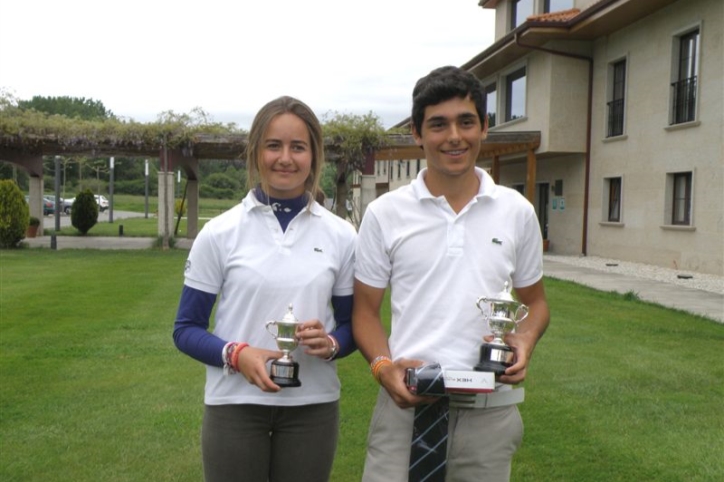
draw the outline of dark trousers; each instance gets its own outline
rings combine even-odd
[[[329,480],[338,438],[339,404],[336,402],[289,407],[252,405],[232,405],[206,406],[202,426],[202,450],[205,482],[323,482]]]

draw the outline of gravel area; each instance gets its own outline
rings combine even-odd
[[[592,256],[568,256],[545,254],[544,259],[557,262],[608,272],[673,284],[724,295],[724,276],[720,276],[695,272],[665,268],[657,266]]]

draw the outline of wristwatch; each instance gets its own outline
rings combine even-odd
[[[332,345],[331,353],[330,354],[325,360],[330,361],[334,359],[337,355],[339,350],[338,344],[334,337],[330,336],[332,335],[327,335]]]

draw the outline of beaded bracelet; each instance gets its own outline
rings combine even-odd
[[[231,359],[231,364],[235,371],[238,372],[240,371],[238,364],[238,360],[240,352],[245,348],[249,346],[248,343],[238,343],[235,347],[232,354]]]
[[[229,342],[224,345],[222,351],[223,369],[224,375],[230,375],[236,373],[235,369],[231,362],[231,358],[234,350],[238,344],[235,342]]]
[[[328,334],[327,336],[330,341],[332,345],[332,350],[330,355],[326,358],[323,359],[326,361],[331,361],[335,359],[337,355],[339,350],[339,346],[335,338],[332,336]]]
[[[379,375],[380,370],[383,366],[392,365],[394,364],[390,358],[386,356],[377,356],[370,364],[370,368],[373,376],[379,384],[380,380]]]

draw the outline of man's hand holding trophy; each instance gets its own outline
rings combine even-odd
[[[483,393],[495,391],[495,378],[505,373],[506,369],[515,363],[515,351],[503,341],[508,333],[514,333],[517,325],[528,316],[528,307],[514,299],[511,294],[509,284],[506,280],[502,291],[492,296],[482,296],[476,301],[476,305],[481,312],[493,336],[493,341],[481,343],[479,361],[471,370],[459,370],[445,369],[438,362],[414,368],[407,368],[406,383],[409,390],[418,395],[440,396],[457,393]]]

